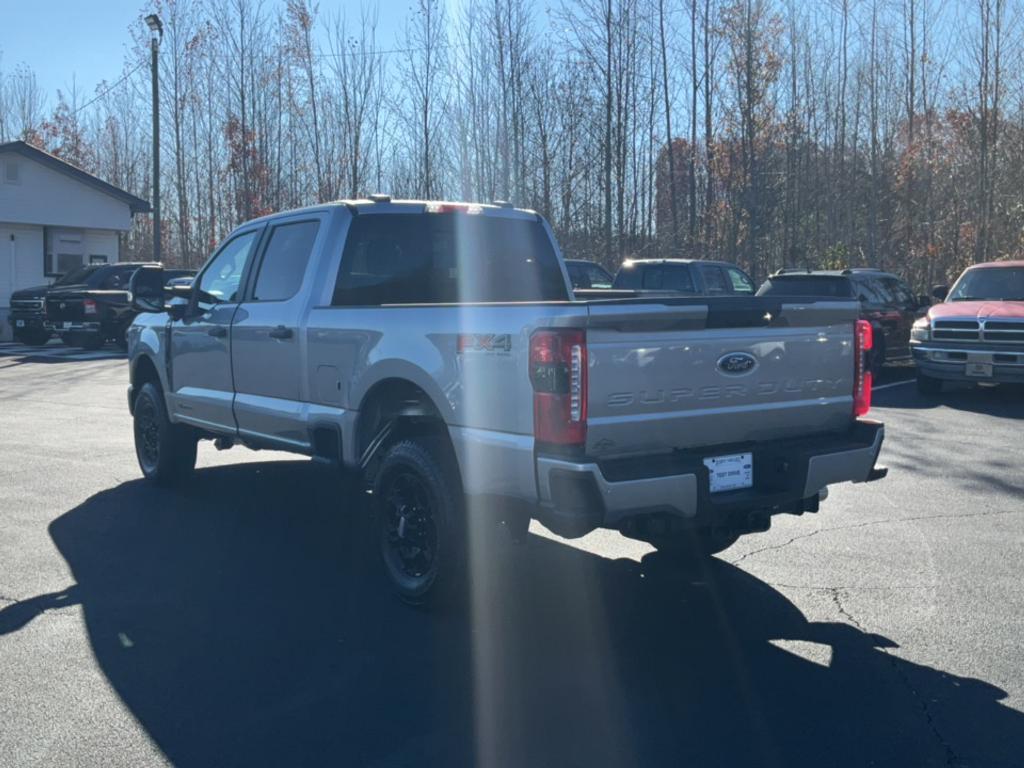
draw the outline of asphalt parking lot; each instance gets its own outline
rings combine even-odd
[[[573,766],[732,765],[755,766],[1024,766],[1024,469],[1021,445],[1024,391],[1009,389],[948,392],[941,400],[921,398],[897,369],[875,395],[875,415],[888,424],[882,460],[892,471],[882,483],[835,488],[819,514],[777,518],[770,532],[747,537],[703,568],[681,567],[616,534],[601,532],[571,543],[538,532],[518,548],[494,540],[473,554],[473,591],[467,609],[428,613],[404,607],[388,591],[357,513],[361,502],[329,471],[286,455],[201,447],[195,482],[179,491],[158,490],[140,482],[125,399],[126,369],[122,360],[31,357],[0,355],[0,765],[160,765]]]

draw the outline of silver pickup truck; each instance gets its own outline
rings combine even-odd
[[[743,297],[573,299],[568,276],[550,227],[537,213],[505,206],[401,201],[379,196],[271,215],[239,226],[212,255],[191,286],[167,294],[159,267],[139,270],[130,288],[140,315],[129,331],[131,408],[138,459],[145,477],[160,483],[179,481],[194,468],[198,439],[296,452],[348,470],[366,482],[386,572],[405,600],[420,601],[457,578],[468,548],[467,528],[491,513],[519,532],[535,518],[557,534],[573,538],[603,526],[671,551],[711,554],[731,545],[740,534],[766,530],[775,513],[815,512],[830,483],[873,481],[886,473],[875,465],[883,438],[882,424],[862,418],[870,406],[871,373],[864,365],[872,338],[855,302]]]

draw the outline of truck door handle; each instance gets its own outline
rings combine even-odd
[[[269,337],[277,339],[288,339],[293,337],[293,330],[282,325],[280,325],[269,331]]]
[[[226,327],[222,326],[212,326],[208,331],[208,335],[218,338],[223,338],[227,336],[227,331]]]

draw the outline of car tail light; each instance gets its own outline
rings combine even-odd
[[[83,310],[84,314],[90,315],[94,315],[97,313],[97,309],[96,302],[90,299],[85,299],[83,302]]]
[[[873,348],[873,329],[869,322],[862,320],[857,320],[855,327],[854,352],[855,356],[855,374],[853,396],[853,415],[857,417],[864,416],[869,412],[871,405],[871,393],[873,382],[873,376],[869,365],[871,352]]]
[[[580,329],[547,329],[535,331],[531,337],[529,358],[530,378],[534,394],[534,436],[538,442],[561,445],[584,445],[586,437],[587,405],[587,353],[585,332]]]

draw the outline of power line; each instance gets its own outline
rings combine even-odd
[[[421,52],[428,50],[426,46],[418,47],[369,50],[330,52],[320,52],[314,55],[314,58],[366,57],[380,55]],[[438,44],[435,49],[446,49],[451,47],[450,44]]]
[[[71,116],[76,116],[81,112],[109,93],[117,87],[126,81],[147,63],[142,61],[115,82],[96,95],[86,103],[76,109]]]

